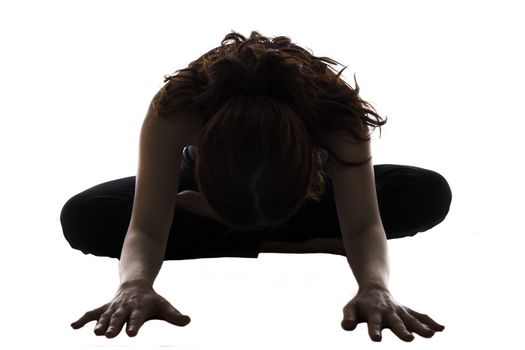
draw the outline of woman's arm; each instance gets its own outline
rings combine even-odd
[[[359,322],[367,322],[369,335],[373,341],[381,341],[382,337],[381,332],[383,328],[389,328],[403,341],[411,341],[415,338],[411,332],[415,332],[424,337],[432,337],[436,331],[441,331],[445,328],[430,318],[396,302],[390,293],[388,288],[389,272],[388,248],[385,231],[381,221],[374,178],[374,169],[371,161],[371,155],[370,142],[361,143],[348,139],[336,137],[332,139],[335,150],[343,160],[351,162],[369,159],[369,161],[359,166],[351,167],[342,167],[329,160],[329,167],[331,171],[335,200],[342,238],[348,261],[359,286],[358,292],[343,308],[342,328],[346,330],[354,330]]]
[[[166,118],[155,115],[150,109],[141,129],[139,160],[131,218],[119,259],[120,286],[111,301],[97,308],[87,312],[79,319],[70,325],[76,330],[91,321],[96,321],[95,334],[112,338],[119,334],[126,322],[128,336],[135,336],[143,323],[151,319],[161,319],[179,326],[185,326],[191,321],[188,316],[184,315],[165,299],[154,291],[153,283],[163,263],[168,237],[175,209],[183,147],[191,142],[190,138],[195,129],[194,122],[184,122],[184,118]]]
[[[160,117],[150,112],[146,117],[141,128],[138,167],[133,205],[130,222],[120,257],[119,268],[121,283],[133,281],[142,281],[151,286],[156,278],[162,264],[176,203],[183,149],[190,141],[189,135],[193,134],[193,126],[188,123],[184,122],[184,118],[174,118]]]
[[[386,238],[380,215],[374,176],[374,169],[372,160],[371,142],[361,142],[347,135],[332,135],[327,141],[334,152],[343,160],[349,162],[358,162],[370,159],[369,161],[358,166],[344,166],[337,163],[330,156],[328,163],[332,179],[337,214],[341,230],[342,239],[350,266],[360,287],[365,287],[369,285],[376,285],[387,289],[389,273],[388,250]],[[362,129],[362,136],[366,135],[366,129]]]

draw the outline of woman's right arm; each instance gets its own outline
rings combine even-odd
[[[127,332],[129,336],[134,336],[145,321],[152,319],[162,319],[175,325],[184,326],[190,322],[190,318],[182,314],[165,299],[153,290],[153,284],[163,262],[176,203],[183,148],[194,141],[194,137],[200,129],[200,120],[193,115],[185,114],[169,117],[161,117],[153,114],[151,106],[141,128],[139,158],[133,206],[130,222],[122,248],[119,264],[120,285],[116,294],[110,302],[96,309],[87,312],[79,319],[70,325],[76,330],[90,321],[96,320],[95,334],[110,337],[117,336],[126,321],[128,325]]]
[[[189,137],[192,132],[193,125],[189,123],[189,118],[174,118],[160,117],[152,113],[148,113],[142,126],[140,136],[139,157],[133,206],[130,222],[121,253],[119,265],[120,283],[142,282],[152,286],[164,259],[167,241],[174,213],[179,184],[180,170],[183,148],[192,141]]]

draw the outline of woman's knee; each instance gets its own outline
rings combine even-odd
[[[386,226],[388,239],[398,238],[416,235],[418,233],[427,231],[442,222],[449,212],[452,199],[452,194],[450,186],[445,177],[435,171],[415,167],[411,167],[410,171],[403,175],[403,182],[399,178],[398,182],[404,184],[399,188],[406,192],[398,199],[403,202],[400,206],[384,208],[390,212],[384,214]]]
[[[61,224],[64,236],[72,248],[82,251],[85,254],[91,254],[99,256],[119,257],[127,225],[126,217],[126,213],[120,213],[121,210],[126,210],[126,208],[117,209],[119,204],[89,195],[86,191],[71,197],[64,205],[61,210],[60,217]]]
[[[83,218],[86,208],[87,198],[78,194],[69,199],[64,205],[61,210],[60,216],[60,220],[64,236],[72,248],[80,250],[85,247],[85,239],[82,228],[85,224]]]
[[[425,184],[421,194],[425,203],[422,203],[422,207],[428,212],[422,216],[426,217],[426,221],[418,232],[423,232],[437,225],[443,221],[448,214],[451,205],[452,197],[452,192],[448,182],[444,176],[435,171],[430,170],[426,170],[421,173],[423,183]]]
[[[448,182],[444,176],[434,171],[430,171],[430,181],[429,179],[430,187],[434,194],[434,198],[436,205],[436,213],[437,219],[441,222],[447,215],[450,209],[452,198],[452,192],[450,186]]]
[[[64,205],[60,213],[60,222],[62,226],[62,231],[71,248],[77,249],[87,253],[90,249],[92,245],[89,240],[88,232],[90,225],[89,218],[92,208],[90,197],[79,193],[68,200]]]

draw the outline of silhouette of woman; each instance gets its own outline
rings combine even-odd
[[[85,314],[71,325],[76,329],[91,321],[97,321],[95,335],[117,336],[126,322],[128,336],[135,336],[144,322],[150,319],[162,319],[181,327],[192,321],[154,291],[153,283],[164,260],[233,257],[257,258],[260,252],[289,253],[326,253],[346,256],[359,285],[358,294],[343,308],[342,329],[352,330],[361,322],[367,322],[371,340],[380,341],[382,328],[390,328],[401,340],[412,341],[414,332],[426,338],[445,328],[429,317],[397,303],[388,291],[388,261],[386,240],[410,236],[426,231],[443,221],[449,210],[453,194],[445,178],[435,171],[407,165],[385,164],[371,165],[369,126],[381,128],[385,123],[370,104],[360,98],[357,82],[354,89],[343,81],[329,66],[339,62],[326,57],[317,57],[283,36],[268,38],[254,31],[249,38],[233,32],[226,35],[220,45],[166,78],[165,84],[153,99],[141,130],[139,167],[137,175],[105,182],[78,193],[65,203],[60,217],[64,235],[71,247],[87,254],[118,258],[121,283],[113,300]]]

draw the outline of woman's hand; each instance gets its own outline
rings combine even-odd
[[[186,202],[189,191],[190,190],[185,190],[187,191],[182,191],[177,193],[176,198],[176,207],[178,207],[182,209],[186,209]]]
[[[371,287],[358,290],[357,294],[343,309],[344,318],[341,324],[342,328],[350,331],[355,329],[358,323],[367,322],[369,335],[373,341],[381,341],[382,337],[381,332],[383,328],[389,328],[401,339],[408,342],[412,341],[414,337],[411,332],[415,332],[423,337],[429,338],[433,336],[436,331],[443,331],[444,326],[438,324],[428,316],[414,311],[407,307],[398,304],[393,298],[387,289],[378,287]]]
[[[219,221],[222,220],[209,205],[206,199],[202,193],[196,191],[190,190],[186,190],[181,192],[177,193],[176,203],[176,207],[180,208],[198,215]]]
[[[119,334],[125,322],[127,322],[127,327],[126,331],[129,337],[135,336],[144,322],[153,319],[161,319],[178,326],[185,326],[191,322],[190,317],[182,314],[176,309],[165,299],[156,293],[151,286],[141,283],[124,283],[119,288],[112,301],[98,308],[87,312],[79,319],[71,324],[72,328],[76,329],[80,328],[90,321],[96,320],[97,324],[94,331],[95,335],[104,335],[108,338],[113,338]]]

